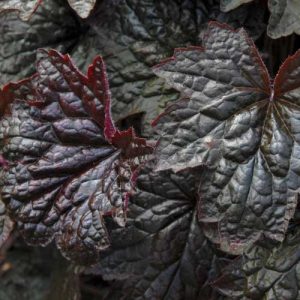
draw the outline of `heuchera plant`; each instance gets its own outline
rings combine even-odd
[[[85,76],[78,71],[68,56],[64,56],[53,50],[48,51],[40,50],[37,62],[37,74],[20,82],[6,85],[1,92],[2,103],[6,106],[1,121],[1,137],[4,142],[2,149],[3,156],[8,159],[8,165],[2,175],[2,197],[17,224],[20,231],[29,244],[47,245],[55,236],[57,244],[65,256],[84,263],[91,263],[97,261],[97,252],[109,246],[109,240],[104,223],[104,215],[111,215],[123,227],[126,220],[127,197],[132,188],[131,183],[141,157],[150,154],[152,150],[145,140],[135,136],[134,130],[120,131],[115,128],[110,113],[110,95],[104,63],[101,57],[96,57]]]
[[[299,299],[299,253],[300,249],[298,192],[300,187],[300,53],[296,34],[279,41],[281,49],[272,39],[299,32],[298,5],[292,1],[211,0],[203,1],[154,0],[74,1],[69,0],[17,1],[8,0],[0,2],[0,84],[0,200],[0,299],[119,299],[197,300],[206,299]],[[23,295],[19,296],[20,276],[27,277]],[[48,270],[52,275],[50,282],[39,269]],[[44,250],[28,248],[22,241],[31,246],[48,246]],[[40,286],[44,287],[43,291],[34,293]],[[53,240],[56,247],[49,245]]]

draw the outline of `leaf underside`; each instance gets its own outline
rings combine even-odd
[[[18,83],[7,84],[2,90],[2,101],[8,105],[1,120],[0,133],[2,154],[9,163],[9,169],[2,171],[1,182],[3,200],[26,241],[31,244],[47,245],[54,237],[58,246],[66,257],[84,264],[91,264],[97,260],[99,251],[108,247],[110,243],[104,220],[105,215],[111,215],[119,225],[124,226],[126,219],[126,198],[131,189],[130,175],[136,167],[135,159],[151,152],[151,147],[147,146],[144,140],[136,137],[133,131],[119,132],[114,126],[110,114],[110,94],[104,64],[101,58],[97,57],[89,68],[87,76],[80,73],[68,56],[63,56],[54,50],[40,50],[37,65],[37,75]]]
[[[87,18],[90,14],[96,3],[96,0],[68,0],[68,1],[70,5],[78,15],[79,16],[82,18]]]
[[[0,3],[0,13],[6,13],[9,11],[13,11],[17,12],[19,17],[24,21],[25,21],[29,20],[31,16],[43,0],[2,0]]]
[[[249,3],[250,2],[254,0],[221,0],[220,3],[220,7],[222,11],[227,12],[228,12],[232,10],[237,8],[238,7],[243,4]]]
[[[176,171],[205,164],[209,168],[199,188],[199,219],[206,224],[217,224],[219,241],[223,250],[235,254],[241,253],[247,246],[260,238],[262,234],[271,239],[282,241],[290,219],[293,215],[297,201],[297,193],[299,189],[300,128],[298,120],[300,103],[299,75],[300,69],[300,52],[287,59],[280,69],[272,87],[268,73],[253,43],[244,30],[234,31],[229,27],[212,21],[202,48],[192,47],[175,51],[174,57],[158,65],[154,70],[157,75],[166,79],[167,83],[181,92],[183,96],[191,99],[179,102],[167,109],[156,122],[161,135],[157,151],[158,159],[157,170],[172,169]]]
[[[271,38],[275,39],[293,34],[293,33],[300,34],[300,5],[299,1],[279,0],[268,0],[268,7],[270,12],[270,16],[267,33]],[[228,12],[234,9],[243,4],[254,1],[252,0],[221,0],[220,5],[222,11]]]

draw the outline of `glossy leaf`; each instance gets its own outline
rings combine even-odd
[[[300,34],[300,2],[294,0],[290,1],[286,0],[269,0],[268,4],[271,15],[270,16],[268,30],[268,35],[272,38],[278,38],[289,35],[293,33]]]
[[[71,10],[64,0],[43,0],[43,2],[28,22],[23,22],[17,18],[16,14],[6,14],[0,15],[0,86],[11,81],[16,81],[33,74],[35,71],[35,66],[36,52],[38,48],[49,47],[55,48],[62,52],[70,51],[80,37],[80,27],[75,19]]]
[[[96,0],[68,0],[68,1],[70,5],[81,18],[87,18],[94,7],[95,3],[96,5]]]
[[[230,270],[231,276],[227,271],[214,284],[220,292],[230,297],[235,297],[234,299],[257,299],[275,300],[284,299],[289,300],[298,299],[300,296],[299,285],[298,287],[300,273],[299,269],[300,257],[300,232],[298,227],[295,233],[287,235],[285,241],[279,245],[272,245],[272,243],[262,243],[247,250],[241,259],[230,266]]]
[[[1,0],[0,3],[0,13],[11,11],[16,11],[21,19],[25,21],[27,21],[31,16],[37,8],[42,1],[43,0]]]
[[[144,140],[136,137],[133,131],[120,132],[116,129],[110,116],[110,93],[104,64],[101,57],[97,57],[89,68],[87,76],[79,72],[68,56],[63,56],[54,50],[46,51],[41,49],[37,63],[37,75],[15,84],[9,84],[2,89],[2,102],[6,102],[8,106],[1,121],[0,136],[3,142],[2,149],[3,156],[9,161],[8,171],[2,171],[2,197],[26,241],[31,244],[46,245],[55,237],[56,242],[64,255],[79,262],[88,264],[97,260],[99,250],[109,247],[109,240],[103,217],[109,213],[121,225],[125,225],[127,193],[131,190],[130,174],[135,170],[138,164],[138,158],[150,153],[152,149]]]
[[[95,270],[107,280],[118,279],[117,283],[123,283],[122,289],[118,291],[113,286],[107,299],[116,299],[112,296],[117,294],[119,299],[204,299],[200,297],[213,297],[210,299],[217,299],[217,295],[211,290],[208,283],[218,271],[218,258],[214,248],[204,236],[196,217],[195,178],[192,173],[177,175],[171,172],[166,172],[159,174],[153,171],[150,164],[141,171],[137,184],[137,191],[130,199],[128,227],[113,230],[111,235],[112,239],[112,248],[101,261]]]
[[[86,69],[86,65],[90,58],[99,53],[104,56],[107,66],[111,89],[114,98],[112,104],[112,112],[115,120],[121,120],[133,115],[142,114],[142,127],[144,135],[150,135],[151,131],[150,122],[165,108],[167,103],[178,99],[178,93],[167,87],[164,82],[153,74],[151,67],[156,64],[162,59],[170,55],[175,47],[198,43],[200,26],[207,20],[207,9],[203,1],[193,0],[189,1],[167,0],[160,1],[146,0],[112,1],[107,0],[102,3],[90,22],[92,29],[82,40],[79,45],[72,53],[75,61],[81,62],[79,65],[81,69]]]
[[[161,136],[157,151],[158,159],[157,170],[167,169],[180,170],[205,164],[209,166],[210,171],[199,188],[199,217],[202,222],[213,224],[218,223],[219,236],[222,249],[231,253],[238,254],[248,245],[260,238],[263,234],[271,239],[282,241],[290,219],[293,215],[297,201],[297,194],[300,185],[299,178],[300,139],[298,133],[300,129],[298,120],[299,110],[299,78],[300,51],[285,61],[275,79],[273,87],[266,69],[253,43],[243,29],[235,31],[224,25],[212,22],[202,48],[179,49],[175,52],[174,57],[157,66],[154,71],[190,100],[180,102],[166,110],[158,121]]]

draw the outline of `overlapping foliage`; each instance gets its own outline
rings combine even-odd
[[[270,16],[268,30],[268,34],[274,39],[289,35],[293,33],[300,34],[300,5],[299,1],[290,0],[268,0],[268,7],[270,11]],[[225,12],[229,11],[236,8],[241,5],[252,1],[254,0],[221,0],[221,9]],[[262,6],[264,1],[265,0],[260,0]]]
[[[55,237],[58,245],[64,255],[82,263],[91,263],[97,261],[98,251],[109,246],[109,239],[104,222],[104,216],[109,214],[123,227],[126,220],[126,203],[128,195],[131,191],[131,177],[138,167],[136,160],[152,152],[152,148],[146,144],[145,140],[136,137],[133,129],[121,132],[116,129],[110,115],[110,93],[104,64],[101,57],[97,57],[89,69],[86,77],[76,69],[68,56],[63,56],[54,50],[48,51],[40,50],[37,65],[37,75],[19,82],[6,85],[2,90],[1,99],[6,106],[1,120],[0,135],[4,143],[1,148],[2,155],[8,162],[8,167],[3,169],[1,182],[2,197],[25,239],[31,244],[46,245]]]
[[[292,1],[266,1],[172,0],[131,0],[99,1],[44,0],[22,2],[2,1],[0,21],[0,82],[3,87],[0,93],[0,190],[0,269],[2,297],[13,297],[22,272],[32,274],[19,286],[39,289],[45,285],[50,293],[24,292],[24,297],[79,300],[80,289],[84,299],[247,299],[298,299],[298,235],[299,147],[300,51],[284,60],[274,80],[269,77],[274,71],[272,61],[272,39],[298,32],[298,5]],[[39,284],[40,261],[27,269],[23,257],[17,258],[8,254],[18,252],[19,244],[5,255],[19,233],[28,244],[45,246],[54,240],[63,255],[72,262],[60,261],[56,255],[48,256],[56,265],[44,264],[52,273],[51,284],[44,271]],[[288,50],[281,51],[282,58],[297,49],[297,37],[293,35],[285,39]],[[140,133],[154,141],[150,142],[136,136],[133,126]],[[83,265],[95,265],[89,268],[76,267],[73,263]],[[270,18],[267,33],[265,21]],[[45,251],[53,253],[51,246]]]

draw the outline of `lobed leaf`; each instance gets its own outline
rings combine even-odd
[[[220,11],[220,1],[216,0],[213,4],[208,7],[208,20],[215,21],[222,23],[225,23],[236,29],[243,27],[254,41],[255,41],[265,32],[267,25],[265,21],[265,16],[267,8],[259,3],[250,3],[242,5],[235,9],[227,12]]]
[[[169,56],[175,46],[182,46],[193,43],[198,43],[200,26],[207,20],[207,9],[203,1],[194,0],[190,1],[166,0],[161,1],[147,0],[130,0],[128,1],[104,1],[89,22],[92,28],[89,33],[73,51],[72,56],[81,68],[85,69],[86,65],[95,54],[100,53],[105,59],[107,65],[111,89],[114,96],[112,104],[112,110],[115,120],[123,120],[132,115],[142,115],[142,134],[149,136],[151,132],[150,121],[165,108],[167,103],[178,99],[178,93],[172,89],[168,88],[161,79],[157,78],[150,68],[165,57]]]
[[[253,246],[245,252],[241,259],[231,265],[229,271],[227,268],[222,276],[213,284],[221,293],[230,297],[236,297],[233,299],[285,299],[287,300],[298,299],[300,294],[298,285],[300,273],[299,272],[299,262],[300,258],[299,253],[300,232],[298,227],[295,233],[289,233],[283,243],[279,245],[275,245],[264,243]]]
[[[20,80],[35,73],[35,66],[36,52],[38,48],[49,47],[55,48],[59,51],[64,52],[70,51],[76,43],[80,36],[80,27],[73,15],[71,10],[64,0],[43,0],[43,3],[38,8],[32,17],[26,22],[21,21],[15,14],[6,14],[0,15],[0,86],[8,82]]]
[[[157,151],[158,159],[157,170],[173,169],[177,171],[206,164],[210,169],[199,188],[199,217],[201,221],[210,224],[218,224],[218,229],[221,247],[225,251],[238,254],[263,235],[271,239],[282,241],[290,219],[294,214],[300,182],[299,177],[300,140],[298,133],[300,129],[298,120],[299,110],[299,72],[300,52],[287,59],[280,69],[273,84],[255,46],[244,30],[233,31],[230,27],[213,22],[209,26],[209,32],[201,48],[179,49],[175,51],[174,57],[158,65],[154,70],[157,75],[165,79],[173,87],[180,91],[190,101],[182,101],[171,107],[157,121],[161,136]]]
[[[119,132],[115,127],[110,115],[110,93],[104,64],[101,57],[96,57],[86,76],[79,72],[68,56],[63,56],[54,50],[40,50],[37,65],[37,74],[31,78],[5,86],[1,94],[2,102],[6,104],[5,113],[1,120],[0,133],[2,154],[9,162],[9,170],[3,170],[1,182],[1,191],[3,199],[26,241],[31,244],[46,245],[55,238],[57,245],[65,256],[81,263],[90,264],[97,260],[99,251],[109,246],[109,239],[104,220],[104,215],[111,215],[122,227],[126,220],[127,194],[132,190],[130,176],[138,166],[138,159],[152,152],[152,148],[142,139],[136,137],[134,132]]]
[[[202,229],[196,218],[195,184],[197,180],[193,173],[175,174],[171,172],[157,173],[153,171],[153,166],[150,162],[141,172],[137,180],[137,191],[131,198],[129,207],[128,224],[126,228],[111,230],[112,246],[102,258],[94,271],[102,275],[107,280],[118,280],[112,287],[108,299],[117,293],[118,299],[200,299],[205,296],[217,299],[217,295],[209,286],[209,280],[218,273],[219,259],[216,251],[203,234]],[[116,285],[123,284],[121,290],[117,290]]]

